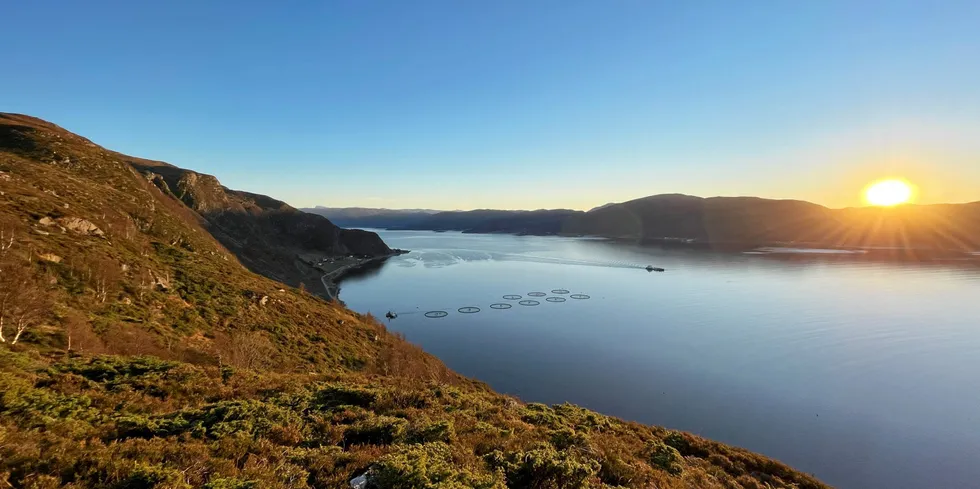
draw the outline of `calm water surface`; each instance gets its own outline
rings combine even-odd
[[[980,487],[980,269],[974,264],[923,265],[872,262],[835,256],[757,255],[643,248],[590,239],[396,231],[379,232],[390,246],[414,251],[344,282],[340,297],[355,310],[382,317],[389,310],[400,313],[388,326],[442,359],[452,368],[526,400],[550,403],[571,402],[618,417],[685,430],[772,456],[841,488]],[[591,297],[555,303],[526,295],[557,288]],[[539,306],[522,306],[501,298],[510,293],[541,301]],[[428,319],[424,311],[447,310],[447,318]],[[649,273],[639,267],[650,264],[668,269],[666,273]],[[479,314],[459,314],[458,307],[481,307]],[[493,310],[490,303],[514,303],[511,309]]]

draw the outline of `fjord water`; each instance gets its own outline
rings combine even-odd
[[[980,472],[980,269],[975,262],[934,264],[877,262],[847,257],[810,254],[757,255],[640,247],[593,239],[399,231],[379,231],[388,245],[413,251],[343,281],[340,298],[352,309],[382,318],[389,309],[399,315],[387,325],[439,357],[453,369],[527,401],[577,404],[619,417],[689,431],[771,456],[841,488],[976,487]],[[525,306],[501,298],[508,294],[527,295],[536,290],[567,300]],[[591,296],[584,300],[550,292],[554,288]],[[424,311],[447,310],[445,318],[425,318]],[[650,264],[668,269],[666,273],[650,273],[640,268]],[[458,307],[479,306],[480,313],[460,314]],[[511,309],[491,310],[491,303],[512,303]]]

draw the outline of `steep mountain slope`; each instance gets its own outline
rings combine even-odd
[[[177,198],[202,218],[197,220],[229,250],[253,271],[295,286],[305,283],[320,291],[319,277],[323,273],[311,267],[303,257],[346,255],[383,256],[392,252],[376,234],[358,230],[341,229],[323,217],[301,212],[280,201],[261,195],[227,189],[213,176],[198,173],[161,162],[132,157],[100,148],[97,155],[111,160],[106,164],[128,166],[143,175],[166,195]],[[94,145],[57,127],[36,119],[10,114],[2,116],[7,139],[12,149],[18,149],[21,154],[45,161],[54,161],[60,158],[57,148],[69,149],[72,142],[92,150]],[[72,166],[72,159],[61,151],[67,165]],[[82,169],[85,159],[74,161],[75,166]],[[77,152],[81,146],[72,148]]]
[[[817,480],[764,457],[687,434],[625,422],[572,406],[527,405],[449,371],[441,362],[386,331],[379,322],[247,270],[219,239],[232,241],[234,247],[283,242],[299,248],[333,244],[331,229],[292,214],[268,198],[225,190],[212,179],[115,154],[47,122],[4,113],[0,118],[0,480],[10,488],[337,488],[364,474],[370,488],[689,488],[824,488]],[[271,235],[245,237],[243,229]]]
[[[0,232],[4,237],[2,278],[18,281],[4,284],[6,291],[34,290],[51,316],[33,318],[37,327],[26,328],[23,340],[58,347],[67,346],[69,330],[78,329],[72,336],[75,346],[98,352],[145,353],[216,364],[234,356],[254,356],[253,360],[286,369],[301,368],[311,364],[331,368],[369,368],[389,350],[401,348],[403,343],[385,335],[379,325],[359,319],[352,313],[247,271],[230,251],[210,234],[218,225],[157,185],[120,155],[42,120],[0,113]],[[244,221],[230,203],[211,204],[202,198],[195,204],[222,225],[223,214]],[[264,239],[282,242],[290,236],[273,229]],[[307,216],[321,222],[316,229],[334,228],[322,217]],[[259,233],[273,225],[259,221],[253,228]],[[250,348],[262,353],[247,354],[240,350]],[[229,195],[215,190],[211,195],[222,197]],[[261,209],[252,214],[264,218]]]
[[[359,230],[342,229],[320,216],[299,211],[282,202],[263,195],[231,190],[222,186],[214,176],[197,173],[160,162],[124,157],[122,161],[127,162],[146,176],[163,192],[175,196],[206,220],[208,230],[247,266],[254,271],[292,285],[307,283],[319,289],[319,271],[309,266],[304,256],[329,256],[344,255],[383,256],[392,252],[376,234]]]

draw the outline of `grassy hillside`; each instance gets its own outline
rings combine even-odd
[[[53,125],[24,116],[0,114],[0,482],[15,488],[336,488],[366,472],[373,488],[458,488],[701,487],[705,488],[824,487],[818,481],[762,456],[681,433],[621,421],[572,406],[528,405],[449,371],[441,362],[389,332],[377,321],[250,271],[217,237],[232,235],[212,213],[215,200],[252,201],[264,215],[272,198],[221,190],[188,198],[181,185],[160,184],[169,177],[140,168],[140,160],[109,151]],[[282,233],[261,223],[254,229]],[[260,238],[279,240],[290,233]]]
[[[74,348],[81,351],[144,354],[216,364],[231,357],[254,357],[235,361],[273,365],[285,370],[313,365],[324,368],[381,368],[378,360],[404,346],[378,325],[336,305],[327,304],[306,293],[251,273],[209,233],[210,222],[173,195],[164,192],[119,156],[55,126],[35,120],[5,116],[0,121],[0,232],[6,237],[0,267],[8,291],[37,291],[31,299],[48,313],[30,318],[33,324],[24,330],[24,341],[63,350],[72,338]],[[11,303],[28,300],[13,294]],[[246,354],[243,350],[255,350],[262,353]]]
[[[615,487],[705,488],[824,487],[816,481],[765,457],[682,433],[625,422],[569,405],[524,404],[477,386],[345,373],[277,374],[246,369],[205,367],[144,357],[67,358],[50,363],[29,354],[0,351],[0,413],[0,473],[17,487],[58,487],[66,482],[78,487],[336,488],[369,469],[377,488],[540,488]]]

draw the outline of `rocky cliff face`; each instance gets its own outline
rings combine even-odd
[[[170,193],[204,218],[207,223],[206,228],[247,266],[257,272],[295,286],[305,282],[312,290],[319,290],[319,271],[311,268],[303,257],[354,255],[375,257],[389,254],[392,250],[374,233],[358,230],[341,229],[323,216],[302,212],[283,202],[264,195],[232,190],[225,187],[213,176],[194,172],[163,163],[130,158],[129,163],[141,172],[162,191]]]

